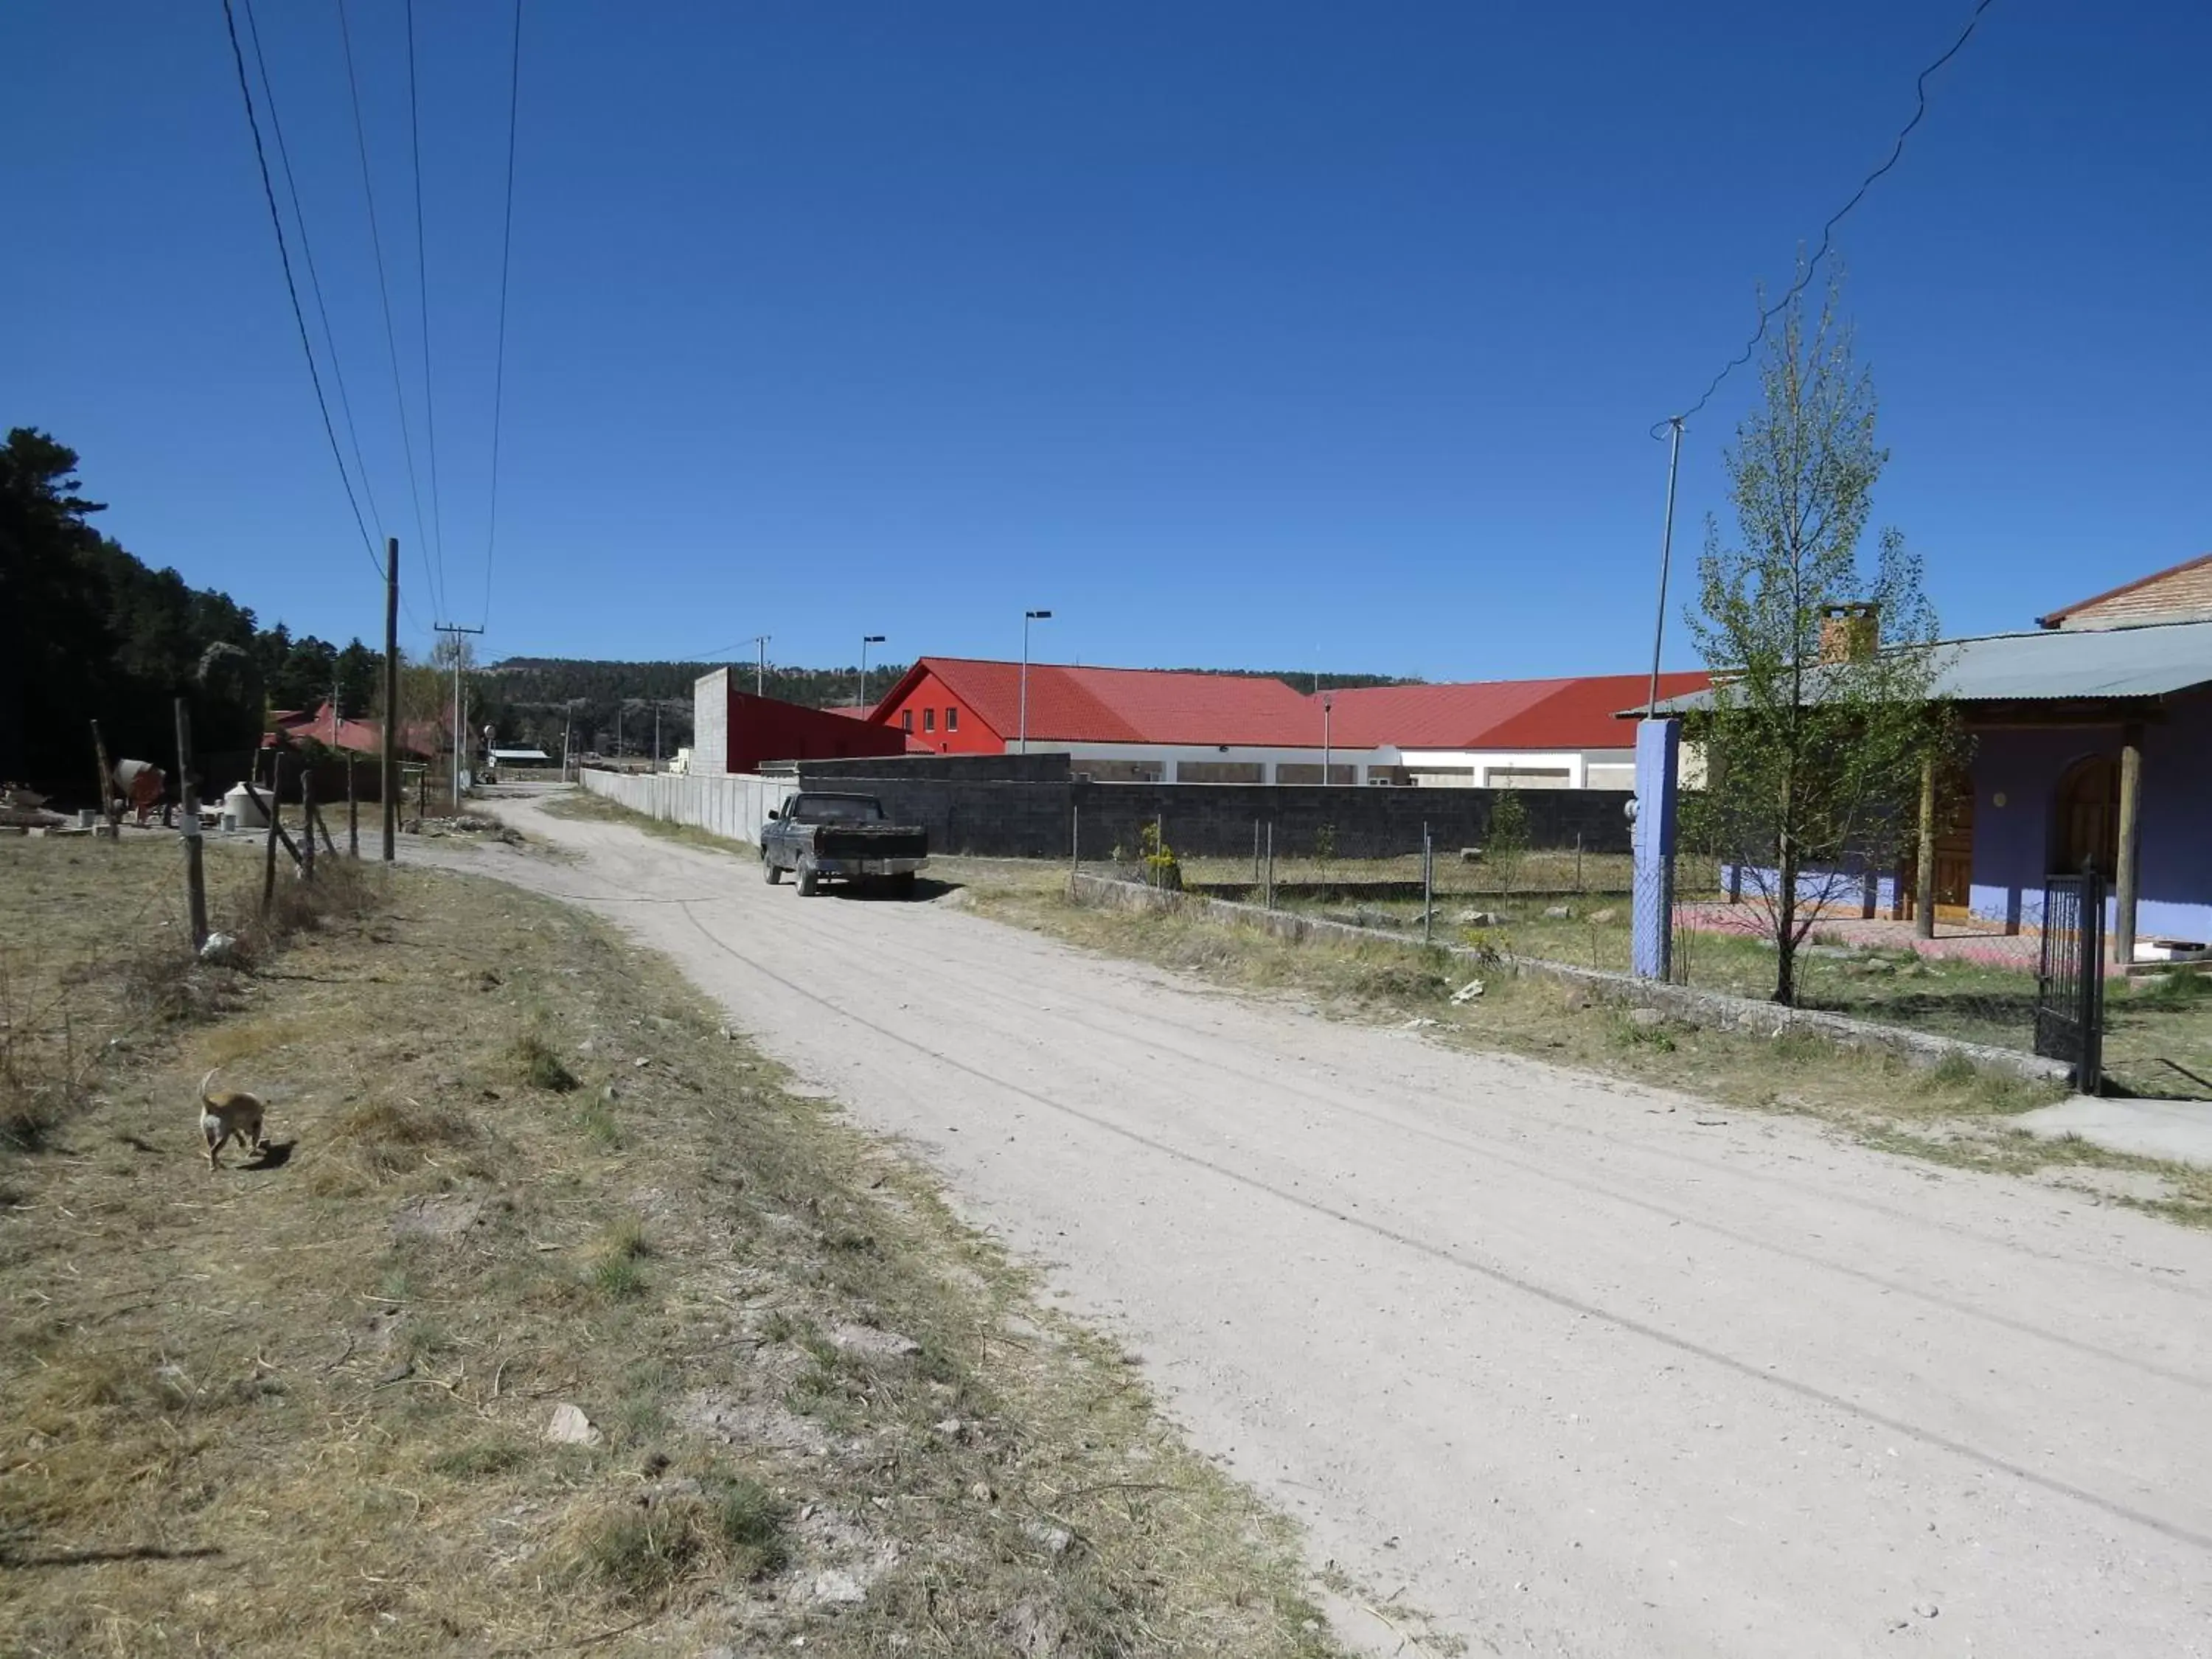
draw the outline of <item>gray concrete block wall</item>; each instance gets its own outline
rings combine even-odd
[[[1134,849],[1144,824],[1163,820],[1168,847],[1188,856],[1250,856],[1255,823],[1273,824],[1278,857],[1307,857],[1319,850],[1327,825],[1335,857],[1390,857],[1419,852],[1425,823],[1443,857],[1485,842],[1499,791],[1310,786],[1047,783],[933,776],[826,774],[809,766],[803,770],[807,785],[875,795],[892,817],[928,828],[933,850],[946,854],[1060,859],[1073,855],[1079,828],[1081,858],[1103,860],[1116,848]],[[1628,791],[1521,791],[1533,848],[1582,848],[1591,853],[1624,853],[1629,848]]]

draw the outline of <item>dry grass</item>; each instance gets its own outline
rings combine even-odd
[[[836,1654],[1322,1654],[1284,1528],[1180,1444],[1115,1352],[1036,1304],[1021,1272],[950,1216],[925,1176],[797,1096],[662,963],[577,915],[489,882],[402,871],[383,909],[301,933],[215,1022],[139,1029],[117,995],[112,1024],[83,1032],[93,1100],[33,1152],[2,1160],[0,1376],[14,1408],[0,1423],[0,1642],[9,1653],[265,1654],[789,1651]],[[0,867],[0,915],[36,909],[77,945],[105,938],[118,890],[172,878],[174,853],[81,867],[45,845]],[[273,1156],[210,1176],[196,1153],[191,1085],[214,1063],[270,1100]],[[544,1430],[563,1403],[589,1419],[592,1444],[554,1444]],[[546,1054],[577,1086],[552,1087]],[[101,1031],[141,1031],[108,1051]]]
[[[1816,1119],[1867,1145],[1957,1165],[2064,1182],[2195,1225],[2212,1226],[2212,1170],[2106,1152],[2082,1140],[2038,1139],[2010,1121],[2064,1091],[1954,1060],[1929,1070],[1797,1032],[1771,1039],[1671,1024],[1649,1028],[1631,1023],[1625,1011],[1550,981],[1484,972],[1445,952],[1410,945],[1286,941],[1254,927],[1219,923],[1193,914],[1137,913],[1074,905],[1066,901],[1064,868],[1002,876],[979,865],[962,872],[978,911],[1100,951],[1144,959],[1255,991],[1297,993],[1340,1017],[1402,1024],[1410,1016],[1435,1020],[1433,1036],[1473,1048],[1501,1050],[1693,1094],[1729,1105]],[[1454,1006],[1449,994],[1474,976],[1486,981],[1479,1000]]]

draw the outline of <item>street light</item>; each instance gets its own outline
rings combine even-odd
[[[1322,782],[1325,786],[1330,782],[1331,731],[1333,714],[1333,692],[1323,696],[1322,702],[1324,719],[1324,739]]]
[[[860,715],[865,720],[869,711],[866,696],[867,682],[867,648],[870,645],[885,642],[886,636],[864,635],[861,640],[860,670]]]
[[[1029,610],[1024,612],[1019,703],[1019,753],[1026,755],[1027,720],[1027,684],[1028,680],[1030,623],[1035,621],[1050,619],[1054,613],[1049,610]]]

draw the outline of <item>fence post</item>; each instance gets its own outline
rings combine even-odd
[[[277,840],[281,824],[281,753],[272,750],[272,776],[267,813],[269,822],[265,844],[264,882],[260,904],[260,915],[265,919],[273,903]]]
[[[194,957],[205,944],[208,930],[198,793],[187,701],[179,696],[174,704],[180,799],[180,826],[183,840],[188,919]]]
[[[1583,833],[1577,830],[1576,840],[1575,886],[1577,897],[1584,895],[1583,877]]]
[[[303,880],[311,884],[314,881],[315,848],[315,817],[312,766],[303,763],[301,769],[302,823],[301,873]]]
[[[2077,969],[2079,975],[2081,1050],[2074,1084],[2078,1093],[2094,1096],[2102,1094],[2101,1048],[2104,1017],[2104,921],[2106,885],[2102,872],[2091,868],[2083,877]]]
[[[1434,838],[1432,826],[1425,821],[1423,825],[1424,943],[1432,942],[1433,927],[1432,921],[1435,907],[1434,856]]]
[[[1266,869],[1263,884],[1263,907],[1272,911],[1274,907],[1274,857],[1273,848],[1273,822],[1269,820],[1267,826],[1266,842]]]
[[[100,785],[100,792],[96,799],[101,817],[105,823],[110,840],[119,840],[119,815],[115,806],[115,782],[99,722],[96,719],[90,722]]]
[[[1079,874],[1080,857],[1080,812],[1079,803],[1071,802],[1071,881],[1070,896],[1073,897],[1075,877]]]
[[[1255,818],[1254,827],[1254,849],[1253,878],[1255,886],[1261,881],[1261,820]]]

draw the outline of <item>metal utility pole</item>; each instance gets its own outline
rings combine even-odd
[[[395,537],[387,540],[384,674],[384,715],[380,744],[380,799],[382,809],[382,861],[388,865],[395,861],[399,787],[398,765],[398,619],[400,608],[398,566],[398,542]]]
[[[656,697],[653,701],[653,761],[654,772],[658,773],[660,769],[660,748],[661,707],[660,701]]]
[[[879,635],[864,635],[861,639],[860,692],[860,713],[864,720],[868,713],[867,688],[867,649],[870,645],[885,643],[886,636]]]
[[[1333,692],[1322,699],[1324,720],[1324,738],[1321,781],[1325,787],[1331,781]]]
[[[1656,718],[1671,553],[1671,536],[1675,502],[1680,449],[1684,428],[1684,420],[1679,416],[1670,418],[1671,438],[1657,606],[1655,619],[1654,647],[1647,703],[1647,719]]]
[[[484,627],[467,628],[457,624],[434,624],[434,631],[453,636],[453,805],[458,815],[462,803],[462,763],[465,740],[462,702],[464,651],[461,641],[463,635],[484,634]]]
[[[758,653],[757,674],[756,696],[764,696],[765,665],[766,647],[771,636],[763,634],[753,637]]]
[[[1027,725],[1027,686],[1028,679],[1030,626],[1034,621],[1051,619],[1053,613],[1050,610],[1029,610],[1024,612],[1019,698],[1019,752],[1026,756]]]
[[[571,698],[564,704],[564,729],[562,746],[562,780],[564,783],[570,781],[570,763],[574,708],[577,700]]]

